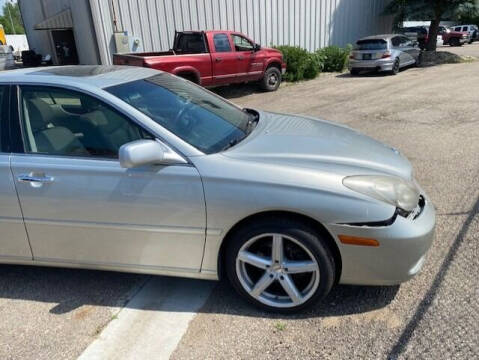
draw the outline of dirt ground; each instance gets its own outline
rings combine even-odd
[[[437,206],[437,235],[423,271],[416,278],[398,287],[374,287],[338,286],[327,299],[313,309],[295,316],[276,316],[256,311],[237,298],[232,289],[225,283],[219,285],[201,312],[193,321],[173,356],[174,359],[248,359],[357,359],[407,359],[470,359],[479,357],[479,286],[478,199],[479,108],[477,103],[479,88],[479,62],[404,70],[398,76],[374,75],[352,77],[348,74],[322,74],[318,79],[294,85],[286,84],[276,93],[250,93],[251,86],[217,90],[242,106],[278,112],[305,114],[346,124],[397,148],[413,162],[417,178]],[[479,56],[479,43],[461,48],[444,48],[475,56]]]

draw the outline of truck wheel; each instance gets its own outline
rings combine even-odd
[[[181,73],[176,76],[178,76],[182,78],[192,82],[196,84],[198,84],[198,80],[196,76],[194,74],[188,73]]]
[[[449,40],[449,45],[452,46],[459,46],[460,44],[459,39],[457,38],[453,38]]]
[[[281,83],[281,73],[280,71],[277,67],[273,66],[268,68],[265,72],[263,79],[261,81],[261,86],[263,90],[268,91],[276,91],[279,87]]]

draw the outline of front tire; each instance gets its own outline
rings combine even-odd
[[[461,45],[459,39],[457,38],[453,38],[449,40],[449,45],[452,47],[460,46]]]
[[[277,67],[273,66],[271,66],[266,70],[262,80],[261,80],[260,84],[262,89],[269,92],[272,91],[276,91],[279,87],[281,83],[281,72]]]
[[[310,306],[327,295],[333,286],[335,279],[335,262],[332,254],[321,234],[307,224],[300,221],[274,218],[268,218],[255,223],[251,222],[234,233],[228,242],[225,254],[225,264],[227,275],[232,285],[239,294],[252,304],[265,310],[274,312],[289,313],[295,312]]]

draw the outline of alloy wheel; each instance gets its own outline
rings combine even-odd
[[[306,247],[293,237],[277,233],[270,233],[256,236],[248,240],[239,250],[236,259],[236,273],[243,288],[253,298],[266,305],[278,308],[296,307],[306,302],[315,294],[320,282],[320,272],[318,262],[311,252]]]

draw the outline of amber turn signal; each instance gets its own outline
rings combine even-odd
[[[338,235],[339,239],[341,243],[351,245],[370,246],[374,247],[378,247],[379,246],[379,242],[375,239],[359,237],[352,236],[346,235]]]

